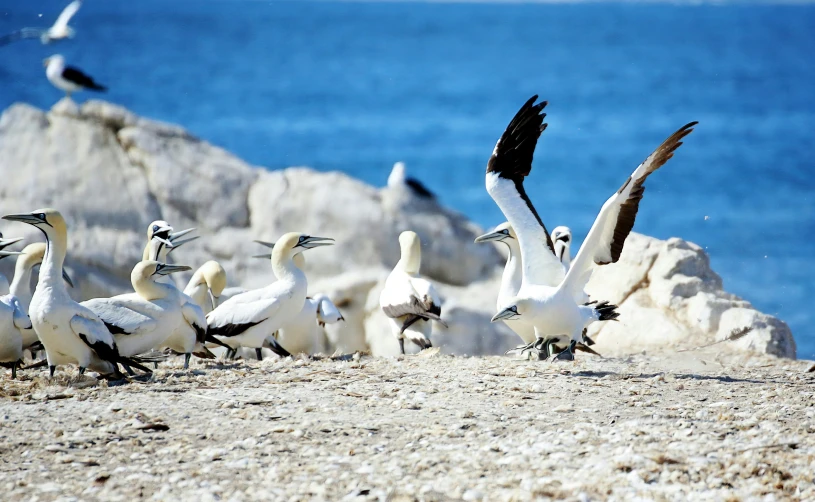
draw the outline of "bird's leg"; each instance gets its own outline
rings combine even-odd
[[[399,339],[400,350],[402,355],[405,355],[404,340],[404,338],[399,338],[398,341]]]
[[[19,361],[18,361],[13,364],[11,369],[12,371],[11,373],[13,381],[15,378],[16,380],[17,368],[17,367],[19,363]]]
[[[263,360],[262,349],[263,348],[256,348],[255,350],[258,361],[262,361]]]
[[[572,340],[571,341],[567,348],[563,351],[553,358],[553,360],[566,360],[573,361],[574,357],[573,350],[576,345],[576,341]]]
[[[158,363],[156,360],[154,363],[153,361],[154,369],[158,369]]]
[[[53,378],[54,376],[55,371],[56,367],[55,365],[49,365],[49,368],[50,378]]]
[[[135,373],[129,365],[122,364],[129,376],[133,376],[137,375]]]
[[[189,368],[189,364],[191,357],[192,354],[190,353],[186,353],[185,356],[185,360],[184,364],[183,369],[186,370]]]
[[[79,369],[79,375],[84,375],[86,368],[80,366]]]

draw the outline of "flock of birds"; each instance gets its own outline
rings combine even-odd
[[[29,39],[38,39],[45,45],[58,41],[73,38],[76,31],[69,25],[70,21],[79,10],[82,4],[82,0],[73,0],[60,14],[52,26],[48,28],[24,28],[0,37],[0,47],[17,41]],[[89,90],[100,92],[106,91],[106,87],[95,82],[93,78],[77,68],[66,65],[65,59],[62,55],[56,54],[44,59],[43,64],[46,69],[46,78],[56,87],[64,91],[69,98],[74,91]]]
[[[26,350],[33,358],[44,349],[46,358],[27,367],[48,366],[52,377],[57,365],[76,364],[81,375],[88,367],[104,376],[123,377],[119,365],[132,375],[134,368],[147,373],[151,371],[145,364],[163,361],[168,353],[184,355],[186,370],[191,357],[216,358],[211,349],[222,346],[226,357],[235,357],[240,349],[253,349],[259,360],[265,347],[282,357],[314,351],[315,327],[344,320],[336,306],[324,295],[307,296],[308,283],[304,270],[304,251],[334,244],[333,239],[294,232],[285,234],[275,243],[260,242],[273,249],[269,257],[275,280],[264,289],[226,288],[226,273],[221,265],[211,260],[199,268],[183,291],[167,276],[192,268],[167,263],[168,253],[194,238],[180,239],[194,229],[177,232],[164,220],[151,223],[142,259],[131,271],[132,293],[75,303],[65,285],[71,281],[62,268],[67,252],[67,224],[58,210],[48,208],[26,213],[5,215],[3,219],[34,225],[44,234],[46,242],[28,245],[21,253],[2,250],[22,239],[0,239],[0,257],[19,255],[13,281],[0,280],[0,335],[0,363],[11,368],[13,378]],[[640,164],[615,193],[605,202],[574,260],[570,256],[571,232],[567,227],[557,227],[550,235],[524,188],[524,178],[530,174],[537,141],[545,128],[545,104],[535,95],[520,108],[497,143],[486,167],[486,189],[508,220],[493,231],[477,238],[476,242],[503,242],[509,250],[492,322],[503,321],[524,341],[516,350],[545,359],[573,360],[575,349],[595,353],[585,331],[592,322],[617,320],[617,307],[606,301],[591,300],[584,290],[594,267],[617,262],[635,221],[647,177],[666,163],[697,123],[693,121],[677,130]],[[432,283],[421,276],[421,243],[417,233],[407,231],[398,236],[402,255],[387,279],[380,297],[380,306],[404,355],[406,339],[423,349],[431,347],[432,322],[444,323],[440,298]],[[66,66],[61,55],[47,59],[48,80],[68,93],[81,89],[102,89],[81,71]],[[34,37],[34,32],[45,43],[74,35],[67,23],[82,4],[77,0],[70,4],[48,30],[25,29],[0,39],[0,43]],[[404,177],[404,165],[398,162],[388,182],[403,184],[420,197],[432,196],[420,183]],[[39,277],[33,295],[30,289],[33,268],[41,263]]]

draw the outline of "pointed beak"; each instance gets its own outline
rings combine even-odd
[[[492,317],[491,322],[496,322],[500,320],[506,320],[515,318],[521,316],[517,312],[512,306],[503,310],[496,314]]]
[[[214,310],[218,307],[219,301],[219,297],[217,297],[213,294],[211,290],[209,290],[209,295],[212,307],[212,310]]]
[[[272,255],[270,254],[262,254],[258,255],[252,255],[252,258],[271,259]]]
[[[62,275],[64,280],[71,288],[75,287],[73,282],[71,278],[63,268],[63,270]]]
[[[253,242],[260,244],[269,248],[274,248],[275,244],[274,242],[270,242],[258,240],[256,240]]]
[[[190,228],[169,234],[169,240],[173,242],[177,239],[197,229],[194,227]],[[173,228],[169,228],[170,231]]]
[[[169,240],[169,244],[168,246],[169,250],[168,253],[176,249],[189,242],[199,239],[199,236],[189,237],[191,238],[180,240],[173,240],[172,235]]]
[[[480,243],[492,241],[498,241],[502,240],[508,236],[500,232],[493,232],[482,235],[478,237],[473,241],[476,243]]]
[[[316,237],[310,236],[295,247],[302,247],[306,249],[312,249],[317,247],[334,245],[334,239],[325,237]]]
[[[10,251],[0,251],[0,259],[4,258],[8,256],[16,256],[24,254],[25,253],[20,252]]]
[[[41,219],[29,213],[22,213],[18,214],[11,214],[5,215],[1,218],[10,221],[14,221],[26,223],[32,225],[37,225],[44,222]]]
[[[7,239],[0,238],[0,249],[3,249],[15,243],[23,240],[23,238],[19,238]]]
[[[169,275],[169,274],[191,270],[191,267],[182,265],[160,264],[156,270],[155,274],[164,275]]]

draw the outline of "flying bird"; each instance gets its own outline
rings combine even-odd
[[[0,47],[19,40],[39,38],[43,44],[47,44],[52,41],[61,40],[68,38],[73,38],[75,34],[75,30],[68,25],[71,19],[77,12],[80,8],[82,4],[81,0],[75,0],[64,8],[53,25],[49,28],[45,29],[35,28],[25,28],[0,37]]]
[[[105,92],[107,88],[95,82],[93,78],[87,75],[80,70],[74,67],[66,66],[64,57],[60,55],[54,55],[42,61],[46,71],[47,79],[56,87],[66,93],[66,97],[70,98],[72,93],[84,90],[90,90],[98,92]]]
[[[522,270],[522,284],[517,296],[502,306],[491,321],[525,319],[535,327],[536,340],[529,348],[545,358],[549,353],[543,347],[567,335],[568,348],[557,355],[559,359],[573,359],[573,348],[581,341],[584,328],[594,321],[614,320],[618,317],[615,306],[605,302],[583,304],[584,290],[594,266],[618,262],[625,240],[633,227],[646,178],[669,160],[696,123],[692,122],[679,129],[657,148],[604,204],[575,259],[563,278],[550,287],[552,280],[563,275],[564,267],[556,255],[553,241],[524,188],[524,178],[531,173],[533,155],[538,139],[547,125],[543,123],[545,102],[535,104],[538,96],[533,96],[519,110],[497,143],[487,166],[485,180],[487,191],[502,211],[517,234],[521,252]]]

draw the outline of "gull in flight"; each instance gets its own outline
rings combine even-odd
[[[75,67],[66,66],[65,60],[63,56],[57,54],[45,59],[42,63],[46,69],[46,77],[54,86],[66,93],[66,97],[70,98],[72,93],[84,90],[91,90],[99,92],[104,92],[108,89],[94,81],[94,79]]]
[[[52,377],[57,365],[77,364],[82,375],[88,367],[102,374],[121,375],[117,364],[134,367],[149,373],[148,369],[132,359],[121,356],[113,337],[103,322],[90,310],[71,299],[63,281],[63,266],[67,251],[67,225],[62,215],[56,209],[46,208],[27,213],[4,215],[3,219],[26,223],[39,229],[46,236],[47,250],[40,271],[38,282],[30,304],[29,315],[34,328],[45,349],[47,362]]]
[[[0,37],[0,47],[16,41],[26,39],[39,38],[43,44],[47,44],[52,41],[61,40],[68,38],[73,38],[75,34],[75,30],[67,24],[80,8],[82,4],[81,0],[75,0],[63,9],[63,10],[55,22],[51,27],[46,29],[34,28],[25,28]]]
[[[392,332],[398,340],[401,353],[405,355],[404,342],[406,337],[422,349],[433,347],[429,337],[431,330],[431,321],[436,321],[447,327],[446,323],[441,318],[441,300],[432,283],[419,275],[421,263],[421,243],[417,233],[410,231],[400,233],[399,240],[402,256],[387,279],[380,297],[380,307],[389,320]]]
[[[502,211],[517,234],[522,260],[522,283],[516,297],[502,305],[491,321],[523,319],[534,326],[536,341],[527,349],[536,350],[542,358],[548,355],[547,345],[566,337],[569,347],[558,355],[558,359],[573,359],[573,350],[582,337],[583,331],[591,322],[617,319],[616,307],[606,302],[583,304],[584,290],[594,266],[618,262],[624,243],[633,227],[647,177],[667,162],[696,124],[692,121],[674,133],[640,164],[603,206],[570,268],[564,275],[564,266],[555,254],[555,246],[541,219],[524,189],[523,180],[531,171],[534,151],[539,137],[547,125],[543,123],[546,101],[536,104],[537,96],[533,96],[519,110],[497,143],[488,164],[485,179],[487,191]]]

